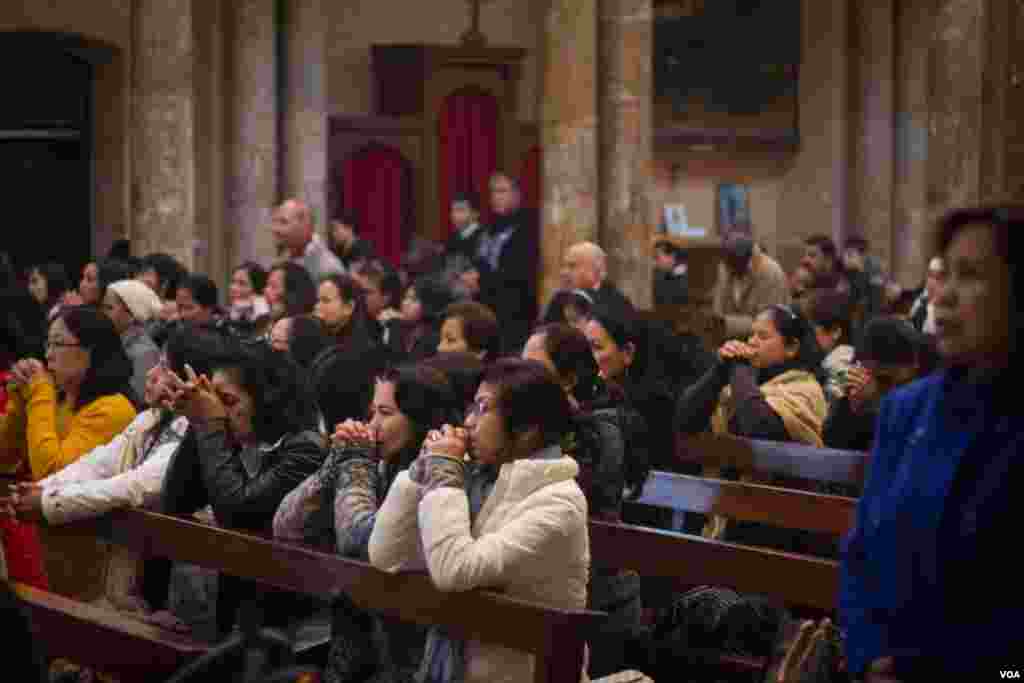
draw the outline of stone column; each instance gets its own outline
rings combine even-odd
[[[651,102],[653,97],[652,80],[653,12],[651,0],[602,0],[600,34],[601,92],[601,221],[600,242],[609,254],[609,277],[638,308],[652,307],[652,237],[655,227],[651,197],[653,186]]]
[[[540,295],[542,305],[559,285],[559,273],[562,256],[568,246],[582,240],[597,241],[599,236],[597,199],[599,190],[598,145],[597,35],[598,15],[597,0],[550,0],[546,20],[546,31],[543,45],[544,71],[541,122],[544,168],[541,247],[541,272]]]
[[[851,46],[851,150],[850,155],[851,173],[849,234],[861,234],[870,241],[872,251],[887,267],[892,263],[895,151],[895,41],[896,17],[895,0],[875,0],[869,3],[854,3],[852,7]]]
[[[228,149],[227,170],[227,225],[233,229],[235,240],[229,249],[231,265],[251,260],[268,265],[275,256],[270,230],[270,209],[278,199],[278,117],[275,0],[233,0],[226,38],[229,53],[227,119]]]
[[[328,140],[326,64],[326,44],[329,19],[325,0],[292,0],[284,4],[284,51],[283,88],[284,126],[282,143],[283,185],[282,192],[285,197],[297,197],[307,202],[314,210],[317,229],[322,232],[327,219],[327,146]]]
[[[134,94],[134,122],[132,147],[133,223],[131,234],[133,250],[141,254],[157,251],[169,252],[191,269],[194,263],[196,162],[194,141],[196,96],[193,78],[195,67],[193,32],[193,0],[137,0],[133,19],[135,48],[132,83]]]

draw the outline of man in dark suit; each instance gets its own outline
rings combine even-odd
[[[470,262],[475,259],[481,239],[485,231],[479,224],[479,204],[476,195],[469,192],[456,194],[452,199],[450,210],[450,216],[454,230],[445,243],[446,260],[449,264],[456,258],[460,258]]]
[[[539,256],[538,218],[535,210],[521,207],[521,194],[518,181],[506,173],[493,174],[489,182],[493,219],[481,237],[477,252],[477,261],[481,277],[480,301],[492,308],[501,323],[503,352],[517,353],[525,342],[537,316],[537,287]]]
[[[662,240],[655,243],[654,260],[654,302],[656,306],[675,305],[683,305],[688,303],[688,285],[687,262],[685,251],[668,240]]]
[[[344,210],[331,221],[329,237],[329,246],[350,273],[356,264],[368,262],[375,257],[373,245],[370,241],[359,238],[359,222],[354,212]]]

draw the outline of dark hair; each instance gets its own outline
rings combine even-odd
[[[444,319],[458,319],[462,321],[463,335],[470,350],[480,352],[485,352],[486,359],[493,359],[498,355],[500,347],[500,332],[498,320],[492,309],[485,305],[474,301],[458,301],[448,306],[444,313]]]
[[[599,389],[598,368],[589,343],[585,335],[577,329],[564,323],[557,323],[540,326],[533,334],[543,335],[545,349],[561,379],[566,379],[571,376],[576,379],[573,394],[577,401],[584,403],[592,401],[596,396]]]
[[[107,253],[107,259],[119,260],[124,261],[128,261],[132,259],[130,239],[116,239]]]
[[[867,239],[862,236],[856,235],[846,238],[844,245],[844,249],[851,249],[866,253],[869,248],[869,243]]]
[[[317,288],[307,270],[300,265],[290,262],[283,262],[273,266],[267,276],[276,271],[282,271],[284,275],[284,308],[282,317],[295,317],[310,314],[314,309],[317,299]]]
[[[301,369],[284,354],[278,353],[265,344],[243,344],[233,340],[228,355],[219,362],[216,369],[229,375],[252,399],[254,406],[252,424],[255,436],[264,443],[274,443],[283,436],[316,427],[316,414],[313,402],[308,392]]]
[[[776,304],[763,309],[758,315],[769,314],[778,332],[786,344],[799,343],[797,356],[794,360],[795,364],[807,371],[818,374],[822,355],[815,338],[812,327],[806,319],[792,308],[786,305]]]
[[[167,253],[158,252],[147,255],[141,259],[139,272],[144,273],[151,270],[157,275],[158,283],[158,294],[165,299],[170,299],[174,297],[179,283],[187,277],[189,271],[176,259]]]
[[[184,289],[190,291],[194,300],[199,305],[208,308],[216,308],[218,304],[219,292],[217,285],[207,276],[203,274],[191,274],[183,282],[179,284],[179,289]]]
[[[423,322],[431,324],[439,324],[447,307],[452,303],[454,298],[450,289],[439,278],[432,276],[422,276],[409,285],[414,289],[423,309]]]
[[[352,209],[342,209],[332,218],[331,222],[350,226],[355,234],[360,233],[360,224],[357,213]]]
[[[374,380],[383,367],[383,359],[378,352],[334,345],[325,348],[310,365],[309,374],[311,393],[328,429],[332,430],[334,426],[348,419],[365,420],[374,389]]]
[[[310,369],[314,361],[327,347],[332,345],[334,340],[327,332],[320,320],[311,316],[298,316],[290,319],[291,323],[289,342],[289,354],[292,360],[302,368]]]
[[[600,324],[615,343],[620,349],[631,343],[634,347],[634,356],[630,372],[636,378],[646,377],[650,355],[647,345],[648,337],[646,328],[642,320],[624,311],[617,311],[605,306],[595,306],[591,314],[590,319]]]
[[[827,330],[841,329],[842,335],[839,343],[850,343],[851,337],[853,314],[853,306],[850,296],[834,289],[819,289],[810,291],[810,301],[807,311],[807,317],[812,324],[823,327]]]
[[[185,363],[189,364],[197,374],[210,376],[218,365],[227,357],[229,347],[226,336],[219,331],[203,326],[196,326],[185,323],[175,328],[165,344],[164,350],[170,369],[182,378],[186,377]]]
[[[685,250],[668,240],[658,240],[654,246],[655,250],[663,252],[664,254],[672,256],[677,261],[685,259],[687,255]]]
[[[462,191],[454,194],[451,199],[451,204],[460,203],[466,203],[475,211],[479,211],[480,204],[479,199],[476,193],[472,191]]]
[[[47,301],[45,305],[48,311],[59,302],[61,298],[72,286],[71,282],[63,265],[59,263],[51,262],[38,264],[30,268],[30,273],[33,271],[37,272],[47,282]]]
[[[828,236],[821,234],[808,236],[804,241],[804,245],[816,247],[828,258],[833,262],[833,269],[838,271],[840,268],[838,253],[834,241]]]
[[[1010,203],[985,205],[951,210],[939,220],[936,233],[937,254],[945,254],[958,233],[970,224],[985,224],[992,227],[996,253],[1002,257],[1008,268],[1010,277],[1010,298],[1009,304],[1012,350],[1016,350],[1018,343],[1024,333],[1024,318],[1020,308],[1024,298],[1024,277],[1018,264],[1021,246],[1020,240],[1024,230],[1024,204]]]
[[[18,280],[17,275],[9,254],[5,251],[0,251],[0,290],[5,290],[18,285]]]
[[[554,375],[542,364],[535,361],[512,358],[505,358],[494,363],[485,370],[482,381],[497,387],[496,408],[505,420],[506,428],[510,434],[518,434],[537,427],[541,439],[541,447],[559,443],[570,426],[571,409],[563,388],[558,383]]]
[[[258,263],[251,261],[246,261],[235,268],[235,272],[242,270],[246,272],[252,285],[253,289],[256,294],[262,294],[266,284],[267,276],[267,271]]]
[[[466,352],[447,352],[440,353],[420,361],[423,365],[439,370],[447,377],[452,388],[460,415],[474,398],[484,372],[485,364],[476,355]]]
[[[121,280],[134,279],[138,273],[138,262],[134,262],[109,258],[97,264],[99,296],[98,300],[101,304],[105,296],[106,291],[110,284]]]
[[[133,365],[124,350],[121,339],[109,318],[92,306],[81,306],[67,309],[60,314],[56,320],[61,320],[71,333],[78,339],[80,347],[88,351],[90,356],[90,363],[82,382],[74,409],[78,410],[103,396],[119,394],[131,397],[130,381],[133,374]]]
[[[857,360],[869,360],[888,365],[913,365],[919,361],[923,344],[923,338],[909,322],[893,317],[879,317],[873,319],[865,326],[856,350]]]
[[[408,446],[399,454],[397,467],[406,468],[417,455],[428,431],[447,423],[455,425],[461,412],[449,379],[440,370],[422,363],[401,365],[378,374],[378,381],[395,384],[395,401],[400,411],[409,419],[413,426],[413,435]]]
[[[489,185],[499,179],[506,179],[517,192],[521,192],[521,185],[518,179],[511,174],[504,171],[499,170],[494,172],[489,176],[488,183]]]
[[[320,279],[320,284],[327,283],[332,283],[337,288],[340,298],[347,303],[350,302],[355,303],[353,315],[365,315],[365,307],[363,294],[357,283],[351,276],[342,274],[331,274],[325,276]]]
[[[559,290],[554,294],[540,323],[544,324],[567,323],[563,309],[568,305],[576,307],[584,318],[590,317],[594,304],[593,299],[581,290]]]
[[[397,271],[385,262],[376,259],[366,263],[361,270],[363,277],[374,282],[381,291],[389,300],[391,306],[396,307],[400,305],[402,293],[402,281]]]

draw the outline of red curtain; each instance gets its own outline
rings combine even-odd
[[[361,223],[361,236],[374,244],[377,255],[397,267],[404,249],[405,233],[412,207],[411,167],[407,160],[395,149],[381,145],[373,145],[357,152],[344,161],[342,173],[342,194],[344,207],[355,212]]]
[[[521,173],[522,200],[524,206],[540,209],[542,202],[543,156],[541,147],[537,145],[530,148],[523,162]]]
[[[451,231],[450,212],[451,199],[457,192],[475,191],[481,202],[481,220],[486,223],[489,218],[488,179],[497,167],[498,104],[494,97],[482,91],[474,90],[462,90],[448,96],[443,104],[439,124],[439,171],[438,181],[442,237],[447,237]]]

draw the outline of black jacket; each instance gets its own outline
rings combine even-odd
[[[539,253],[538,219],[535,210],[521,208],[510,215],[496,218],[481,241],[509,231],[510,235],[499,253],[496,268],[481,262],[481,287],[480,300],[494,311],[501,325],[502,349],[515,353],[525,342],[535,322],[537,315],[537,288]]]
[[[747,363],[718,361],[698,382],[683,392],[676,406],[676,425],[682,434],[696,434],[709,430],[712,416],[725,386],[731,384],[736,409],[729,425],[729,432],[735,436],[776,441],[790,441],[789,436],[782,419],[769,405],[760,391],[756,371]]]
[[[827,447],[846,450],[867,451],[871,450],[874,441],[875,429],[878,413],[874,410],[865,410],[860,413],[855,413],[847,396],[833,403],[823,426],[823,441]]]

